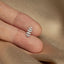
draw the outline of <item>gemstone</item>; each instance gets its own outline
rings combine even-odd
[[[25,35],[28,37],[31,35],[27,34]]]
[[[26,32],[28,34],[32,34],[30,32]]]

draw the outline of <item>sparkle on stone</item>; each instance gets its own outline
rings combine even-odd
[[[26,33],[26,36],[29,37],[30,36],[32,31],[32,27],[29,27]]]
[[[26,32],[28,34],[32,34],[30,32]]]

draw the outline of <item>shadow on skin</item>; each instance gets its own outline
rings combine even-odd
[[[41,63],[46,64],[56,64],[56,63],[52,61],[53,62],[50,62],[40,61]]]

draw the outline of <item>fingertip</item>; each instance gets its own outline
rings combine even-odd
[[[31,40],[31,44],[29,49],[27,50],[30,51],[32,53],[39,53],[43,51],[43,44],[41,40],[35,37],[31,37],[34,38],[29,40]]]
[[[43,51],[43,44],[41,43],[40,42],[38,46],[34,45],[36,46],[31,50],[31,53],[39,53]]]
[[[33,30],[34,34],[33,32],[34,36],[40,36],[40,35],[42,32],[42,26],[41,28],[40,24],[37,23],[35,26],[34,31]]]
[[[21,13],[19,12],[16,17],[13,24],[19,28],[20,28],[25,31],[27,31],[29,27],[32,27],[33,32],[32,30],[32,35],[37,36],[39,36],[41,34],[42,30],[42,28],[38,22],[37,22],[29,16],[23,13]]]

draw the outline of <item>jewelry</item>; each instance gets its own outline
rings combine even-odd
[[[26,36],[29,37],[30,36],[32,31],[32,27],[29,27],[26,33]]]

